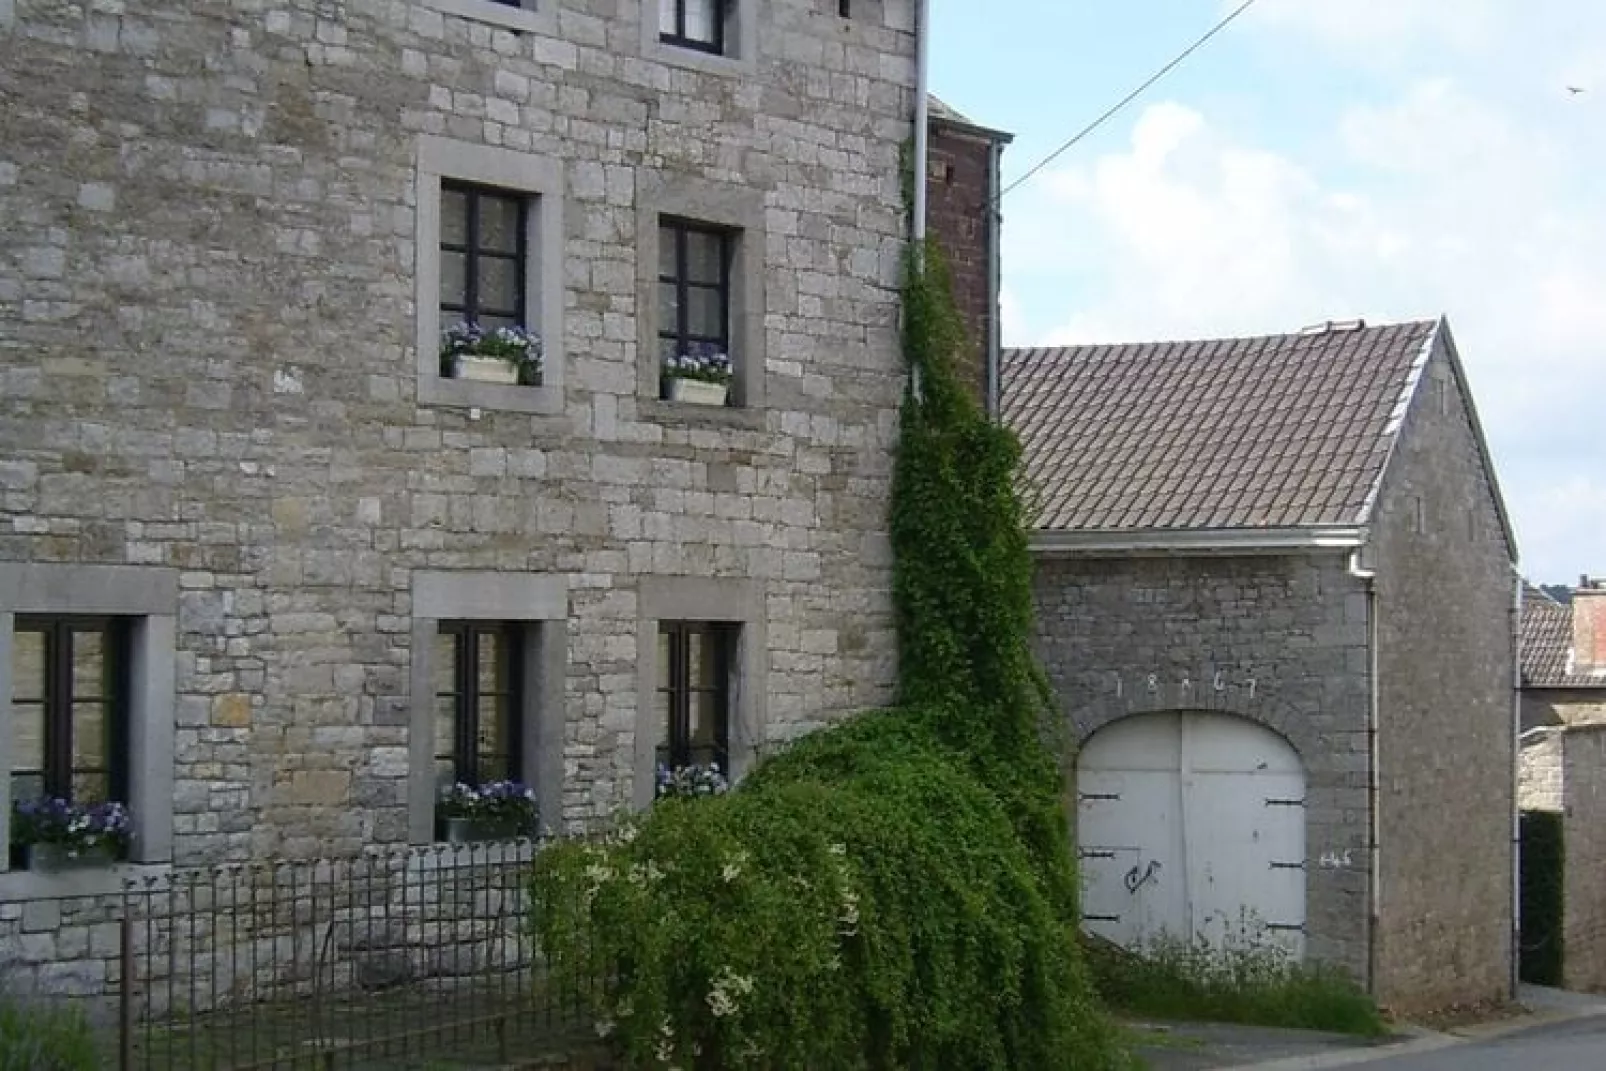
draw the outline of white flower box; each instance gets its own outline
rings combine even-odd
[[[519,381],[519,370],[517,365],[502,358],[470,355],[464,354],[455,358],[456,378],[503,384],[516,385]]]
[[[679,377],[671,377],[668,382],[668,392],[670,401],[710,406],[722,407],[727,404],[729,385]]]

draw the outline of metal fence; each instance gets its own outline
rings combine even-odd
[[[107,1064],[126,1071],[382,1068],[592,1066],[598,1038],[574,994],[560,994],[550,982],[529,933],[526,886],[535,843],[507,842],[378,852],[354,858],[183,871],[128,887],[121,898],[120,953],[110,1006],[99,1010],[108,1044]]]

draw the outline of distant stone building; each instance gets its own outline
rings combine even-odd
[[[1310,956],[1347,967],[1387,1005],[1405,1011],[1509,995],[1513,981],[1514,543],[1449,327],[1432,321],[1385,326],[1330,324],[1296,334],[1247,339],[1005,351],[1003,414],[1024,440],[1026,480],[1036,508],[1038,648],[1077,743],[1078,835],[1088,926],[1124,942],[1156,936],[1275,937]]]
[[[380,4],[126,2],[85,6],[2,0],[0,46],[8,93],[0,121],[0,776],[0,845],[14,800],[45,793],[126,800],[136,826],[130,866],[66,876],[29,872],[0,852],[0,948],[28,931],[26,970],[94,988],[114,953],[77,938],[113,916],[114,902],[90,898],[176,864],[353,853],[368,845],[432,842],[441,784],[517,777],[534,785],[547,827],[576,826],[651,798],[656,764],[717,761],[741,774],[766,747],[892,697],[895,669],[887,505],[902,389],[898,291],[907,237],[898,161],[913,128],[916,41],[912,5],[582,0],[409,0]],[[442,330],[464,321],[527,329],[540,343],[540,369],[442,357]],[[697,404],[667,359],[720,353],[735,365],[725,398]],[[58,949],[48,915],[18,905],[72,894],[76,914]]]
[[[1606,724],[1606,582],[1585,576],[1566,603],[1531,585],[1524,585],[1522,611],[1521,674],[1521,760],[1519,768],[1519,798],[1523,809],[1558,811],[1563,808],[1562,733],[1571,726]]]

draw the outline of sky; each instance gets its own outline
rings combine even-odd
[[[1160,83],[1003,200],[1003,331],[1006,346],[1275,334],[1327,320],[1365,319],[1373,323],[1448,316],[1517,534],[1523,574],[1538,582],[1576,582],[1580,573],[1606,574],[1606,4],[1598,0],[1257,0],[1253,7]],[[1006,186],[1170,60],[1238,4],[1224,0],[932,0],[931,90],[973,120],[1017,135],[1003,157]]]

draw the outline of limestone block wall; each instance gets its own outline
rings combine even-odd
[[[1562,730],[1558,727],[1554,732],[1535,735],[1522,742],[1519,756],[1518,779],[1518,800],[1520,809],[1559,812],[1563,807],[1563,747]]]
[[[1598,991],[1606,987],[1606,885],[1602,879],[1601,859],[1606,858],[1606,725],[1591,725],[1568,729],[1562,737],[1564,755],[1563,880],[1563,983],[1567,989]]]
[[[752,585],[763,614],[751,632],[764,678],[753,749],[889,699],[895,670],[886,510],[901,384],[897,288],[904,235],[897,162],[912,116],[914,36],[908,0],[855,3],[851,19],[810,0],[739,3],[731,58],[698,56],[657,42],[654,4],[631,0],[552,0],[509,11],[486,0],[307,3],[291,0],[75,5],[22,0],[1,5],[0,220],[0,561],[147,565],[178,570],[172,837],[177,862],[340,853],[406,838],[415,570],[561,577],[568,595],[561,682],[561,821],[584,822],[631,800],[638,734],[653,731],[651,705],[636,687],[643,576],[710,578]],[[424,160],[473,169],[494,150],[542,183],[540,305],[547,315],[549,383],[532,402],[431,393],[432,341],[419,327],[436,300],[421,284]],[[741,310],[747,405],[695,412],[659,401],[652,329],[654,213],[679,204],[740,216],[748,306]]]
[[[1380,875],[1378,997],[1402,1012],[1509,997],[1513,981],[1513,865],[1515,574],[1493,495],[1474,436],[1468,406],[1441,337],[1410,405],[1373,521],[1378,612]]]
[[[1249,718],[1284,735],[1299,754],[1306,772],[1307,954],[1366,978],[1368,926],[1367,705],[1369,700],[1366,595],[1359,581],[1347,574],[1342,554],[1303,556],[1039,560],[1035,577],[1037,649],[1076,743],[1118,718],[1151,710],[1214,710]]]

